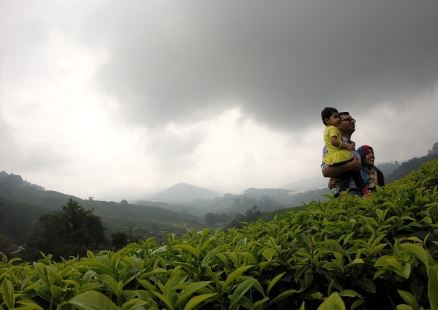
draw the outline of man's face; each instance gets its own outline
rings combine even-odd
[[[340,120],[339,129],[341,132],[348,133],[352,134],[355,130],[355,121],[348,113],[347,115],[343,114],[341,115],[340,116]]]

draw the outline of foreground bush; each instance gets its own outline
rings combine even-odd
[[[407,177],[380,190],[368,199],[352,197],[332,199],[325,203],[311,203],[302,211],[292,211],[267,222],[261,221],[246,225],[241,229],[230,229],[226,231],[191,231],[182,237],[169,235],[164,245],[156,245],[152,239],[129,245],[117,252],[102,251],[96,254],[89,252],[86,258],[72,258],[59,263],[52,262],[50,255],[32,264],[23,263],[16,259],[8,260],[4,255],[0,264],[0,304],[2,308],[39,309],[236,309],[368,309],[438,309],[438,175],[438,161],[432,161]]]

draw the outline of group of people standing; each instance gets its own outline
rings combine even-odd
[[[325,126],[324,135],[324,139],[325,145],[323,151],[323,161],[321,166],[323,176],[330,178],[328,184],[329,188],[333,190],[335,196],[339,196],[342,192],[347,192],[354,195],[367,196],[379,187],[384,186],[384,178],[383,174],[374,164],[374,149],[370,146],[364,145],[356,149],[355,144],[351,137],[355,130],[355,119],[347,112],[338,112],[335,108],[327,107],[321,113],[321,117]]]

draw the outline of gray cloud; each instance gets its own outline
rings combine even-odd
[[[61,168],[70,163],[71,163],[71,159],[49,142],[29,143],[26,141],[22,144],[14,135],[14,130],[4,119],[1,113],[1,104],[0,106],[0,170],[8,170],[8,172],[28,172],[43,171],[52,168]]]
[[[109,62],[99,70],[98,77],[102,88],[116,96],[122,104],[122,110],[129,120],[152,126],[161,125],[171,121],[186,122],[215,113],[231,100],[240,100],[244,112],[257,120],[276,127],[293,128],[317,121],[321,107],[328,105],[360,112],[384,100],[395,102],[399,99],[413,97],[435,86],[438,76],[438,41],[436,35],[438,28],[438,1],[388,0],[353,1],[349,0],[269,2],[259,1],[224,1],[144,2],[105,2],[84,26],[87,36],[87,44],[103,45],[109,50]]]
[[[9,126],[4,120],[1,114],[1,109],[0,112],[0,143],[1,163],[3,167],[0,167],[0,170],[4,169],[7,165],[13,162],[18,148],[16,141],[12,138],[11,131]]]
[[[196,159],[193,153],[205,137],[203,131],[189,131],[184,134],[177,134],[168,130],[153,132],[149,133],[149,138],[146,146],[145,153],[146,155],[151,157],[159,167],[161,172],[165,172],[167,176],[185,169],[190,170],[193,165],[196,161]]]

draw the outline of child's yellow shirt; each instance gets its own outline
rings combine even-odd
[[[337,127],[333,126],[326,126],[324,133],[324,140],[328,153],[323,157],[323,162],[328,165],[332,165],[338,163],[350,160],[353,156],[352,152],[348,150],[343,149],[339,149],[339,148],[331,144],[331,137],[336,136],[339,143],[343,142],[341,133]]]

